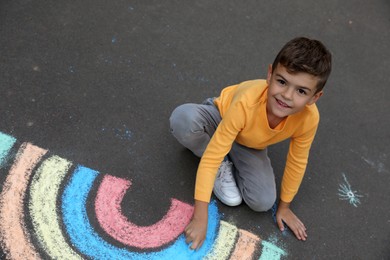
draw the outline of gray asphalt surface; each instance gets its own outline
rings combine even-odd
[[[266,240],[276,241],[287,253],[286,259],[390,259],[390,153],[389,92],[390,72],[390,1],[362,1],[253,1],[102,1],[56,1],[6,0],[0,2],[0,131],[48,149],[53,153],[96,170],[132,180],[134,189],[123,199],[123,213],[136,223],[146,226],[159,220],[167,209],[172,197],[193,204],[193,190],[198,159],[182,147],[170,136],[168,121],[171,111],[180,104],[187,102],[197,103],[209,97],[218,95],[222,88],[245,80],[265,77],[267,68],[285,42],[296,36],[307,36],[322,40],[332,52],[334,61],[333,72],[318,105],[321,115],[321,121],[302,186],[292,205],[294,211],[308,227],[308,240],[304,242],[297,241],[292,234],[282,235],[274,224],[271,213],[253,213],[245,204],[232,209],[217,203],[223,219]],[[270,153],[278,184],[282,175],[288,143],[271,146]],[[342,200],[341,185],[346,184],[360,201]],[[344,196],[353,195],[344,189]]]

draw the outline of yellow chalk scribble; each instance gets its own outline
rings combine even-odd
[[[33,178],[30,191],[30,202],[29,206],[31,214],[33,226],[39,241],[48,254],[55,259],[82,259],[78,254],[73,251],[66,241],[61,229],[59,222],[59,217],[56,208],[56,203],[58,196],[60,186],[72,163],[57,156],[53,156],[46,160],[45,160],[37,171]]]
[[[204,259],[211,260],[215,260],[226,259],[228,258],[235,243],[236,238],[238,231],[237,227],[230,224],[224,221],[220,221],[220,225],[219,232],[213,247],[211,251],[208,255],[206,255]]]

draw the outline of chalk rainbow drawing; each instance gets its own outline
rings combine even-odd
[[[360,204],[360,197],[364,197],[362,195],[358,195],[357,192],[352,190],[350,185],[344,173],[341,175],[343,175],[344,183],[339,185],[339,199],[342,200],[348,200],[350,204],[354,206],[355,207],[357,207],[358,204]]]
[[[209,222],[206,240],[201,248],[196,251],[190,249],[182,233],[189,222],[193,212],[193,206],[172,198],[170,207],[161,220],[151,226],[137,226],[121,213],[121,203],[124,195],[131,186],[131,181],[109,175],[103,175],[94,198],[94,214],[102,231],[96,230],[91,223],[87,210],[88,199],[92,200],[91,189],[100,173],[94,170],[81,165],[75,165],[71,162],[30,143],[21,144],[15,156],[11,152],[17,141],[14,137],[0,132],[0,170],[4,172],[6,162],[14,160],[4,181],[0,196],[0,245],[8,259],[42,259],[42,254],[53,259],[251,259],[261,247],[260,259],[279,259],[287,253],[272,243],[263,240],[254,234],[239,228],[220,219],[216,202],[212,201],[209,206]],[[115,241],[115,245],[108,241]]]

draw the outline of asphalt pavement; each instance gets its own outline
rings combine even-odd
[[[199,103],[208,97],[217,96],[224,87],[250,79],[265,78],[268,66],[284,43],[298,35],[320,39],[333,53],[333,72],[318,103],[321,120],[303,183],[291,207],[307,226],[307,242],[298,241],[290,232],[281,233],[274,222],[272,212],[255,213],[244,204],[230,209],[214,199],[211,212],[216,211],[215,229],[210,228],[208,248],[218,247],[217,241],[231,245],[227,256],[238,254],[239,236],[237,230],[247,230],[257,242],[244,242],[246,246],[254,245],[252,258],[287,259],[390,259],[390,120],[390,72],[390,1],[359,1],[289,1],[285,0],[271,1],[133,1],[127,0],[105,1],[57,1],[5,0],[0,2],[0,127],[2,146],[0,150],[1,178],[0,218],[4,225],[0,229],[0,242],[3,258],[21,258],[28,248],[41,258],[50,259],[63,245],[75,257],[109,258],[109,251],[90,256],[89,245],[77,242],[82,228],[91,233],[97,250],[115,250],[114,257],[145,257],[149,252],[160,258],[180,258],[188,255],[175,242],[193,204],[193,192],[198,159],[178,144],[169,131],[169,115],[176,106],[188,102]],[[289,142],[271,146],[269,152],[279,188]],[[54,166],[46,179],[57,189],[47,190],[56,200],[39,204],[45,196],[33,193],[45,182],[35,176],[47,170],[51,162]],[[50,204],[63,242],[48,242],[55,224],[44,225],[39,216]],[[17,225],[27,244],[21,249],[15,249],[11,237],[18,232]],[[59,173],[61,160],[47,161],[52,156],[57,156],[72,164]],[[127,237],[124,226],[143,239],[137,244],[134,239]],[[164,242],[155,238],[159,231],[172,236]],[[165,229],[169,221],[178,226],[177,233]],[[104,211],[105,207],[116,207],[116,214]],[[24,187],[15,188],[17,180],[25,180]],[[19,169],[15,165],[24,161],[31,164]],[[48,150],[42,158],[37,155],[39,149]],[[86,211],[66,211],[78,206]],[[15,223],[8,221],[12,216],[18,219]],[[38,149],[33,151],[24,142]],[[124,225],[115,229],[116,222]]]

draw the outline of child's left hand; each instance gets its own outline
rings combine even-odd
[[[297,238],[297,239],[305,241],[307,237],[306,231],[306,227],[304,225],[298,218],[291,210],[289,207],[290,203],[285,203],[287,202],[280,201],[276,215],[276,218],[278,226],[281,231],[284,231],[284,226],[283,222],[285,222],[289,228],[290,228]]]

